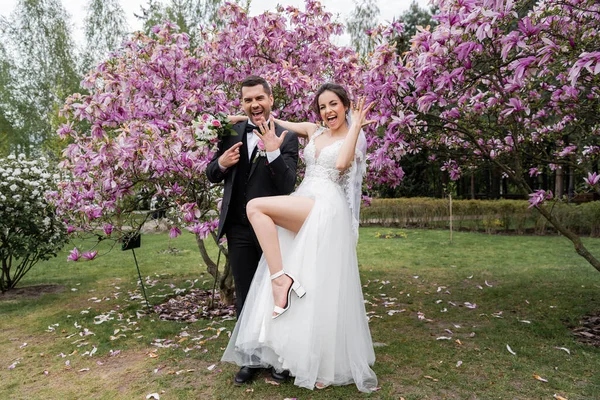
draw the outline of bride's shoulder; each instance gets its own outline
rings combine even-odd
[[[310,131],[308,135],[309,140],[312,140],[326,131],[326,128],[323,126],[318,124],[314,124],[314,129],[311,133]]]

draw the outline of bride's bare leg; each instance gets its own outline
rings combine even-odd
[[[304,223],[314,204],[314,200],[309,198],[294,196],[275,196],[251,199],[246,208],[248,218],[255,232],[265,256],[271,275],[283,269],[281,251],[276,229],[276,225],[297,233]],[[286,274],[272,280],[274,304],[283,308],[287,301],[287,293],[292,281]]]

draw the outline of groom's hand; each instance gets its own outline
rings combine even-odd
[[[219,157],[218,161],[221,166],[225,168],[229,168],[238,163],[240,156],[239,148],[242,146],[242,142],[236,143],[228,149]]]
[[[259,138],[263,143],[265,147],[266,152],[272,152],[279,149],[284,140],[286,135],[288,131],[285,131],[278,137],[275,132],[275,127],[273,119],[271,119],[270,123],[264,122],[259,125],[260,133],[256,130],[253,131]]]

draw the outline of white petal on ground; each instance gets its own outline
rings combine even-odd
[[[569,349],[564,347],[555,347],[555,349],[562,350],[569,354],[569,355],[571,354]]]
[[[507,343],[506,347],[510,354],[511,353],[512,355],[516,355],[516,354]]]
[[[456,364],[456,367],[460,367],[463,363],[460,359]]]
[[[146,397],[147,400],[150,399],[156,400],[160,400],[160,397],[158,393],[150,393],[152,394],[148,394]]]

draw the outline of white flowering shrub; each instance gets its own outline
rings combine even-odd
[[[27,160],[24,155],[0,158],[0,259],[1,265],[0,290],[4,292],[14,287],[27,272],[40,260],[46,260],[54,257],[67,241],[66,228],[65,224],[55,215],[53,206],[46,200],[46,193],[55,190],[54,178],[45,159]]]

